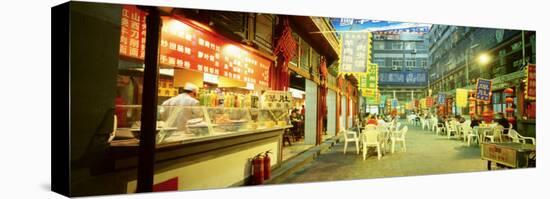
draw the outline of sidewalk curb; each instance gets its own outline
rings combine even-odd
[[[310,148],[304,152],[290,159],[283,162],[280,167],[279,167],[273,171],[271,179],[264,181],[264,184],[278,184],[282,182],[288,176],[306,165],[310,162],[314,160],[317,156],[330,150],[335,144],[339,142],[341,136],[338,135],[326,140],[318,146],[314,146]]]

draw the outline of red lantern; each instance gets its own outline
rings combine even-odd
[[[507,97],[505,100],[506,103],[513,103],[514,101],[514,99],[510,97]]]
[[[506,108],[506,112],[509,113],[513,113],[514,112],[514,108],[508,107],[510,108]]]
[[[514,92],[512,88],[506,88],[503,92],[506,94],[510,94],[510,95],[514,93],[512,92]]]
[[[515,118],[513,117],[508,117],[508,121],[513,124],[515,123]]]
[[[489,110],[485,110],[482,115],[484,119],[485,122],[487,123],[491,123],[493,119],[493,111]]]

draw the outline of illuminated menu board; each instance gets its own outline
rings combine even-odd
[[[119,50],[119,54],[126,57],[133,58],[143,59],[144,57],[146,28],[145,23],[145,14],[136,7],[134,6],[123,6],[122,10],[121,23],[121,30]]]
[[[253,84],[258,84],[264,86],[268,86],[269,80],[269,68],[271,65],[271,61],[245,49],[234,43],[213,33],[196,28],[203,25],[190,21],[178,20],[168,17],[162,17],[163,23],[160,45],[159,62],[162,68],[182,68],[225,77],[242,81]]]

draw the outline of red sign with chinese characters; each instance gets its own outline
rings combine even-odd
[[[534,100],[536,97],[536,65],[532,64],[529,64],[527,68],[527,77],[526,88],[527,86],[526,93],[526,98]]]
[[[163,22],[159,52],[159,61],[160,67],[167,68],[176,68],[187,69],[221,76],[263,86],[268,86],[269,80],[269,69],[271,65],[271,61],[245,49],[241,45],[205,30],[209,27],[197,28],[205,25],[191,21],[175,19],[168,17],[162,17]],[[122,53],[122,39],[121,42],[121,55],[128,56]],[[133,5],[132,7],[139,12]],[[145,21],[142,21],[144,27]],[[145,34],[143,30],[143,39]],[[126,10],[133,11],[131,9]]]
[[[429,97],[426,97],[426,107],[431,108],[433,106],[434,102],[433,98],[431,96],[427,96]]]
[[[218,75],[254,84],[259,84],[263,86],[268,86],[270,61],[244,49],[238,45],[233,44],[229,41],[213,34],[203,31],[197,29],[192,26],[192,22],[186,23],[179,20],[167,17],[163,17],[163,23],[159,62],[162,65],[175,68],[183,68],[211,74]]]
[[[121,30],[120,41],[119,54],[126,57],[142,59],[144,58],[146,26],[145,25],[145,12],[141,11],[135,6],[124,5],[122,9],[121,24]]]

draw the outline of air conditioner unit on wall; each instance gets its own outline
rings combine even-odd
[[[394,66],[393,65],[392,70],[399,70],[399,66]]]

